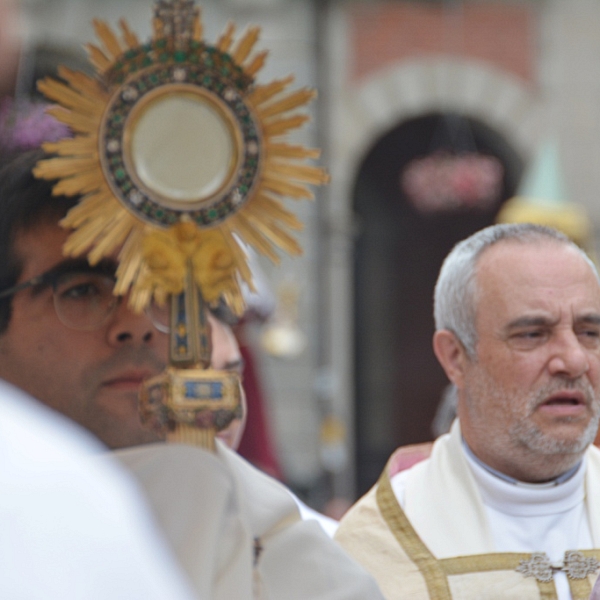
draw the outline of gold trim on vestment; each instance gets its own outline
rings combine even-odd
[[[380,511],[389,528],[412,562],[416,564],[424,577],[431,600],[452,600],[447,577],[442,568],[439,561],[433,556],[417,534],[399,505],[395,496],[388,476],[386,467],[379,480],[377,488],[377,503]]]
[[[386,466],[378,482],[376,495],[378,507],[388,527],[409,558],[423,574],[431,600],[452,600],[448,576],[490,571],[513,571],[518,567],[521,560],[528,559],[532,555],[525,553],[495,553],[455,557],[444,559],[437,559],[429,550],[418,535],[400,506],[393,491]],[[591,592],[590,582],[587,578],[582,580],[573,580],[568,578],[573,600],[587,600]],[[541,600],[558,600],[554,581],[548,582],[536,581]],[[599,556],[600,551],[589,550],[581,552],[586,556]],[[584,589],[588,591],[583,597]]]
[[[573,600],[588,600],[591,594],[592,589],[588,578],[583,579],[575,580],[570,579],[568,580]]]
[[[518,567],[521,560],[525,560],[529,558],[531,554],[523,553],[491,553],[483,555],[472,555],[448,558],[439,561],[443,566],[443,571],[448,575],[452,575],[465,574],[474,571],[480,572],[502,570],[514,570]]]

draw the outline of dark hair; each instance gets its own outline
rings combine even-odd
[[[34,150],[14,155],[11,159],[2,162],[0,166],[0,291],[15,285],[22,271],[21,258],[15,254],[14,242],[18,234],[29,230],[44,222],[55,222],[64,217],[68,210],[78,202],[78,197],[52,196],[52,188],[55,183],[34,178],[32,171],[39,160],[48,157],[42,150]],[[0,300],[0,335],[6,331],[11,317],[12,297]]]

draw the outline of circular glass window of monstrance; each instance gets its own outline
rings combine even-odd
[[[232,82],[217,73],[207,74],[200,65],[186,67],[165,65],[158,65],[129,76],[112,96],[102,119],[99,142],[100,158],[105,180],[117,199],[137,217],[155,226],[168,227],[184,219],[190,219],[201,227],[213,227],[241,209],[251,194],[260,172],[262,146],[256,117],[245,101],[237,80]]]
[[[218,99],[190,86],[186,88],[157,90],[155,94],[150,94],[132,110],[126,132],[126,143],[125,154],[131,175],[138,185],[160,199],[165,206],[177,209],[197,208],[226,191],[231,186],[239,165],[241,135],[229,110]]]

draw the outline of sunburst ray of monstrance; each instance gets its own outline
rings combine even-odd
[[[319,156],[319,151],[285,142],[289,132],[302,126],[309,118],[298,111],[316,95],[309,88],[288,92],[292,77],[257,85],[254,78],[265,62],[266,52],[252,53],[260,31],[251,27],[234,43],[235,27],[229,25],[214,46],[203,41],[199,11],[193,0],[161,0],[154,5],[153,38],[143,45],[123,20],[119,37],[103,22],[93,21],[100,45],[88,45],[89,56],[97,75],[93,77],[61,67],[58,73],[63,82],[48,78],[37,83],[40,90],[57,105],[48,112],[71,128],[75,137],[44,145],[44,149],[55,156],[37,163],[35,176],[58,181],[52,191],[57,195],[79,195],[81,199],[60,224],[72,231],[63,250],[68,256],[86,255],[92,264],[118,251],[119,264],[114,294],[128,294],[131,309],[138,311],[169,305],[170,346],[169,365],[164,373],[146,382],[140,396],[140,415],[148,426],[165,430],[167,439],[213,448],[215,432],[227,426],[240,412],[240,383],[237,375],[209,368],[211,350],[206,308],[224,301],[238,315],[244,310],[242,285],[252,286],[252,276],[244,249],[246,244],[278,263],[277,248],[296,256],[302,250],[289,230],[300,230],[303,224],[283,205],[283,198],[313,199],[309,186],[327,182],[325,170],[305,163]]]

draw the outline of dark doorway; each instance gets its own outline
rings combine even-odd
[[[432,297],[435,281],[443,259],[455,243],[477,230],[493,223],[502,202],[514,195],[523,167],[522,160],[502,136],[482,122],[453,115],[429,114],[402,123],[377,141],[362,163],[355,185],[353,200],[359,229],[355,246],[354,278],[355,318],[355,362],[357,477],[358,492],[362,494],[375,482],[392,451],[398,446],[432,439],[431,423],[447,380],[431,349],[431,340],[433,332]],[[414,158],[427,155],[440,148],[448,148],[449,143],[463,146],[452,150],[469,150],[496,157],[505,168],[499,197],[486,208],[467,208],[423,214],[410,203],[399,182],[402,169]]]

